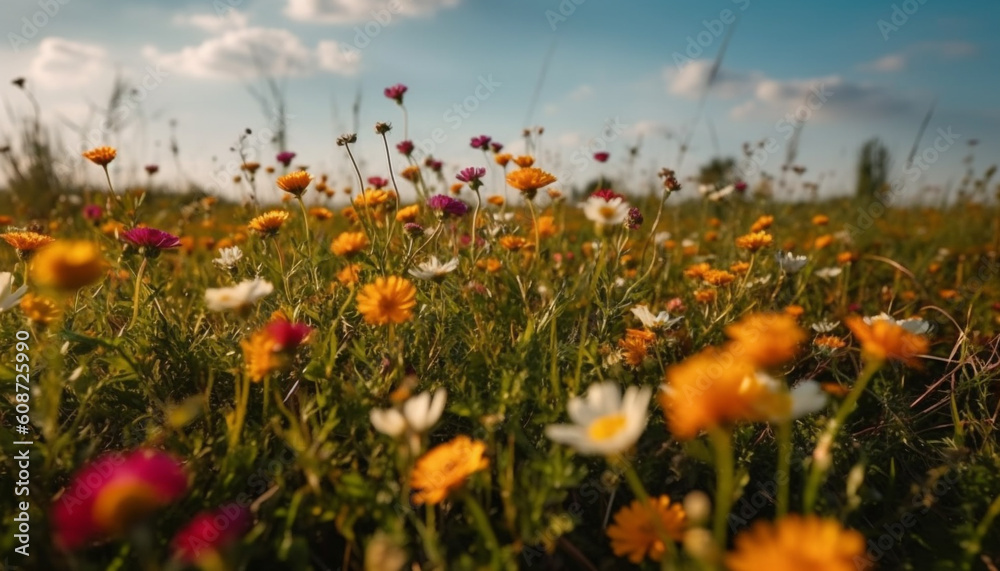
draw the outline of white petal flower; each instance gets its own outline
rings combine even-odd
[[[410,274],[419,279],[428,280],[439,280],[457,268],[459,264],[459,260],[457,257],[443,264],[439,261],[437,257],[432,256],[429,260],[409,270]]]
[[[791,274],[797,273],[799,271],[806,265],[808,258],[803,255],[796,255],[790,252],[785,252],[780,250],[775,253],[775,259],[779,265],[781,270],[786,273]]]
[[[615,197],[610,200],[606,200],[598,196],[593,196],[589,198],[581,206],[586,217],[590,220],[601,225],[610,226],[622,224],[627,218],[629,209],[629,205],[622,197]]]
[[[208,288],[205,293],[205,299],[208,309],[212,311],[220,311],[241,309],[253,304],[273,292],[273,285],[268,281],[258,278],[252,280],[244,281],[235,286],[223,288]]]
[[[403,406],[403,412],[409,427],[413,432],[423,433],[430,429],[439,419],[444,410],[447,399],[447,392],[444,388],[440,388],[435,391],[433,398],[429,392],[425,392],[408,399]]]
[[[834,278],[838,276],[842,273],[842,269],[838,267],[827,267],[815,271],[814,273],[819,277],[825,279],[830,279]]]
[[[807,380],[801,382],[790,391],[790,396],[792,400],[791,409],[791,418],[795,419],[800,418],[819,411],[826,406],[828,395],[822,389],[821,384],[813,380]]]
[[[584,397],[572,397],[567,405],[567,412],[573,424],[556,424],[547,426],[545,432],[549,439],[572,447],[582,454],[611,456],[624,452],[635,444],[641,435],[647,422],[648,405],[653,392],[647,387],[628,387],[623,397],[616,382],[605,382],[591,385]]]
[[[28,287],[26,284],[22,286],[15,291],[11,291],[13,286],[14,278],[10,272],[0,272],[0,312],[6,311],[18,304],[20,300],[27,291]]]
[[[839,321],[830,322],[825,320],[824,321],[818,322],[811,325],[811,327],[815,332],[824,334],[832,331],[839,325]]]
[[[919,318],[909,318],[901,320],[896,319],[884,312],[876,316],[867,316],[863,318],[864,322],[869,325],[876,321],[887,321],[902,327],[911,333],[921,335],[927,334],[931,329],[931,323]]]
[[[229,248],[223,248],[219,250],[219,258],[214,259],[213,262],[222,269],[228,270],[233,268],[242,259],[243,255],[241,249],[237,246],[233,246]]]
[[[735,190],[735,185],[729,185],[721,189],[712,193],[707,196],[708,200],[713,201],[719,201],[727,197],[732,194]]]
[[[640,322],[648,329],[654,329],[661,328],[666,329],[671,327],[683,319],[683,317],[670,318],[670,314],[662,310],[659,314],[655,315],[644,305],[639,305],[632,308],[631,311]]]
[[[393,438],[397,438],[402,435],[407,426],[405,418],[398,410],[394,409],[372,409],[370,412],[370,419],[376,430]]]

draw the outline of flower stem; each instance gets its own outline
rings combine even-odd
[[[809,514],[814,509],[819,487],[822,483],[824,475],[830,464],[829,455],[835,441],[838,432],[853,409],[870,380],[881,367],[884,361],[880,360],[868,360],[865,366],[848,395],[838,409],[836,416],[828,422],[827,427],[817,440],[818,444],[814,454],[810,473],[803,499],[803,512]]]
[[[144,257],[137,272],[133,300],[133,312],[131,321],[128,328],[131,328],[137,320],[139,311],[139,304],[141,292],[142,282],[148,258]]]
[[[498,540],[493,530],[488,517],[480,503],[475,498],[472,494],[465,490],[462,495],[466,505],[480,533],[485,538],[486,546],[490,550],[492,568],[496,569],[500,569],[500,548]]]
[[[715,454],[717,483],[715,497],[715,509],[713,527],[713,533],[716,545],[720,549],[725,549],[727,535],[726,530],[727,520],[731,504],[734,484],[734,464],[731,435],[729,431],[716,427],[709,430],[709,435]]]
[[[777,443],[778,447],[777,470],[778,486],[776,502],[776,519],[782,517],[787,513],[789,500],[789,492],[791,476],[790,470],[791,466],[791,446],[792,420],[789,418],[781,420],[777,427]]]

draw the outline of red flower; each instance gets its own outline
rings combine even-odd
[[[607,161],[609,157],[609,153],[604,151],[595,152],[593,156],[594,160],[598,162],[603,163]]]
[[[128,454],[114,453],[105,454],[82,468],[52,506],[51,517],[56,544],[66,550],[77,549],[98,538],[119,534],[157,509],[164,507],[182,497],[188,486],[188,478],[179,461],[167,453],[150,449],[139,449]]]
[[[397,84],[386,88],[385,87],[384,94],[387,98],[395,100],[397,104],[402,105],[403,103],[403,97],[408,89],[404,84]]]
[[[172,545],[175,557],[188,564],[195,564],[203,557],[220,551],[232,543],[239,540],[251,526],[252,518],[248,509],[237,504],[229,504],[213,511],[205,511],[198,514],[173,537]]]
[[[293,351],[302,344],[311,332],[312,328],[303,323],[291,323],[283,319],[279,319],[270,323],[266,327],[266,331],[268,335],[274,343],[275,351],[284,352],[289,352]]]

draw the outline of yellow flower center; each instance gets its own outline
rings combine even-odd
[[[610,219],[614,217],[617,211],[614,207],[608,206],[600,206],[599,212],[602,217],[606,219]]]
[[[130,478],[110,483],[100,492],[94,503],[93,519],[102,529],[118,532],[124,529],[162,504],[161,496],[156,489],[147,483]]]
[[[617,435],[626,426],[626,418],[624,414],[620,413],[615,413],[598,418],[589,425],[587,432],[589,438],[596,441],[600,441],[607,440]]]

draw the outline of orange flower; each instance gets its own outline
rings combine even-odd
[[[248,225],[249,229],[263,236],[272,236],[277,234],[283,224],[291,216],[287,211],[279,210],[272,210],[256,217],[251,220]]]
[[[619,340],[618,345],[622,350],[624,358],[629,365],[636,368],[640,366],[647,356],[650,343],[655,340],[655,334],[649,331],[633,329],[627,329],[625,338]]]
[[[501,246],[510,251],[515,252],[527,247],[532,247],[528,240],[519,236],[507,235],[500,238],[499,241]]]
[[[278,187],[294,196],[299,197],[303,194],[312,180],[312,176],[304,171],[296,171],[281,176],[275,181]]]
[[[489,273],[495,273],[499,271],[502,267],[502,263],[498,259],[494,258],[488,258],[486,259],[482,259],[476,262],[476,267],[483,270],[487,271]]]
[[[731,273],[724,270],[717,270],[714,269],[706,271],[701,278],[707,283],[714,286],[725,286],[735,281],[736,276]]]
[[[331,245],[331,250],[335,255],[350,257],[359,253],[370,245],[366,235],[362,232],[343,232],[336,237]]]
[[[753,233],[762,231],[770,228],[774,221],[774,217],[769,215],[765,215],[758,218],[751,227],[751,232]]]
[[[528,198],[533,198],[537,190],[551,184],[557,180],[554,176],[540,169],[531,167],[517,169],[507,175],[506,179],[509,185],[519,190]]]
[[[492,195],[487,198],[488,203],[498,207],[502,207],[505,203],[504,197],[499,195]]]
[[[812,224],[819,226],[826,226],[829,222],[829,217],[825,215],[819,214],[812,217]]]
[[[44,326],[49,324],[55,320],[60,316],[61,312],[55,302],[51,299],[30,293],[26,293],[20,301],[20,308],[27,318],[32,322]]]
[[[473,440],[463,434],[448,442],[436,446],[418,459],[410,477],[410,485],[416,491],[412,500],[416,505],[425,504],[435,505],[442,502],[453,492],[461,488],[470,475],[485,469],[489,466],[489,460],[483,456],[486,448],[484,442]]]
[[[0,234],[0,238],[16,249],[19,258],[23,260],[27,259],[36,250],[54,242],[54,238],[50,236],[28,231],[19,231]]]
[[[755,313],[746,316],[741,320],[726,327],[725,332],[732,340],[726,345],[734,354],[748,360],[758,367],[768,367],[781,364],[795,357],[798,352],[800,343],[806,340],[807,334],[798,325],[795,318],[786,314]]]
[[[324,221],[329,220],[334,217],[334,213],[328,209],[324,207],[313,207],[308,210],[309,215],[320,221]]]
[[[541,238],[551,237],[557,233],[557,229],[554,216],[546,215],[538,217],[537,230],[538,233]]]
[[[832,235],[827,234],[816,238],[814,242],[814,249],[819,250],[827,247],[832,244],[834,239]]]
[[[927,352],[929,348],[929,343],[926,337],[909,332],[903,327],[889,320],[881,319],[872,320],[870,324],[866,323],[860,316],[849,316],[843,321],[861,344],[862,355],[873,361],[896,360],[912,367],[920,367],[918,356]]]
[[[353,203],[356,208],[369,208],[378,206],[383,204],[390,200],[394,195],[393,193],[378,189],[370,189],[365,190],[354,198]]]
[[[400,209],[396,214],[396,221],[402,223],[407,223],[412,222],[416,219],[420,212],[420,208],[419,204],[414,204]]]
[[[336,278],[341,285],[351,285],[359,281],[361,267],[357,264],[349,264],[337,273]]]
[[[396,276],[378,277],[375,282],[365,286],[357,296],[358,310],[369,324],[380,325],[404,323],[412,318],[412,310],[416,305],[416,289],[411,282],[404,278]]]
[[[74,291],[95,282],[105,275],[106,263],[97,244],[90,242],[66,242],[58,241],[38,252],[31,266],[31,273],[35,283],[43,287]]]
[[[820,348],[832,351],[838,349],[845,347],[846,343],[841,338],[830,335],[824,335],[822,336],[818,336],[813,340],[813,344]]]
[[[753,252],[755,252],[773,243],[773,237],[769,234],[763,231],[758,231],[736,238],[735,242],[737,247],[743,249]]]
[[[494,159],[496,164],[502,167],[506,167],[508,163],[513,157],[508,153],[501,153],[496,155]]]
[[[746,262],[738,262],[730,265],[730,271],[738,275],[745,275],[750,269],[750,264]]]
[[[732,571],[804,571],[853,571],[863,564],[873,565],[866,557],[866,546],[864,537],[856,531],[844,528],[838,521],[813,515],[803,516],[791,514],[775,522],[757,521],[747,530],[737,535],[734,541],[734,549],[725,556],[725,566]]]
[[[679,504],[670,502],[666,495],[649,499],[648,505],[639,500],[634,500],[628,505],[623,507],[615,514],[613,524],[607,528],[606,532],[611,541],[612,548],[616,556],[622,557],[626,556],[633,564],[639,565],[647,555],[652,561],[661,561],[666,550],[660,530],[664,531],[672,541],[682,541],[687,522],[685,512]]]
[[[534,158],[529,155],[522,155],[512,159],[515,164],[522,169],[532,167],[534,163]]]
[[[708,304],[714,302],[717,298],[717,294],[715,290],[709,289],[702,289],[694,292],[695,300],[699,303],[704,304]]]
[[[87,151],[81,154],[83,157],[100,166],[105,167],[116,158],[116,150],[114,147],[106,146],[102,146]]]
[[[416,182],[421,176],[419,167],[415,165],[409,165],[402,170],[400,174],[405,179],[411,182]]]
[[[684,270],[683,275],[686,277],[696,279],[702,279],[707,272],[712,270],[711,264],[702,262],[704,263],[695,264],[690,266]]]

